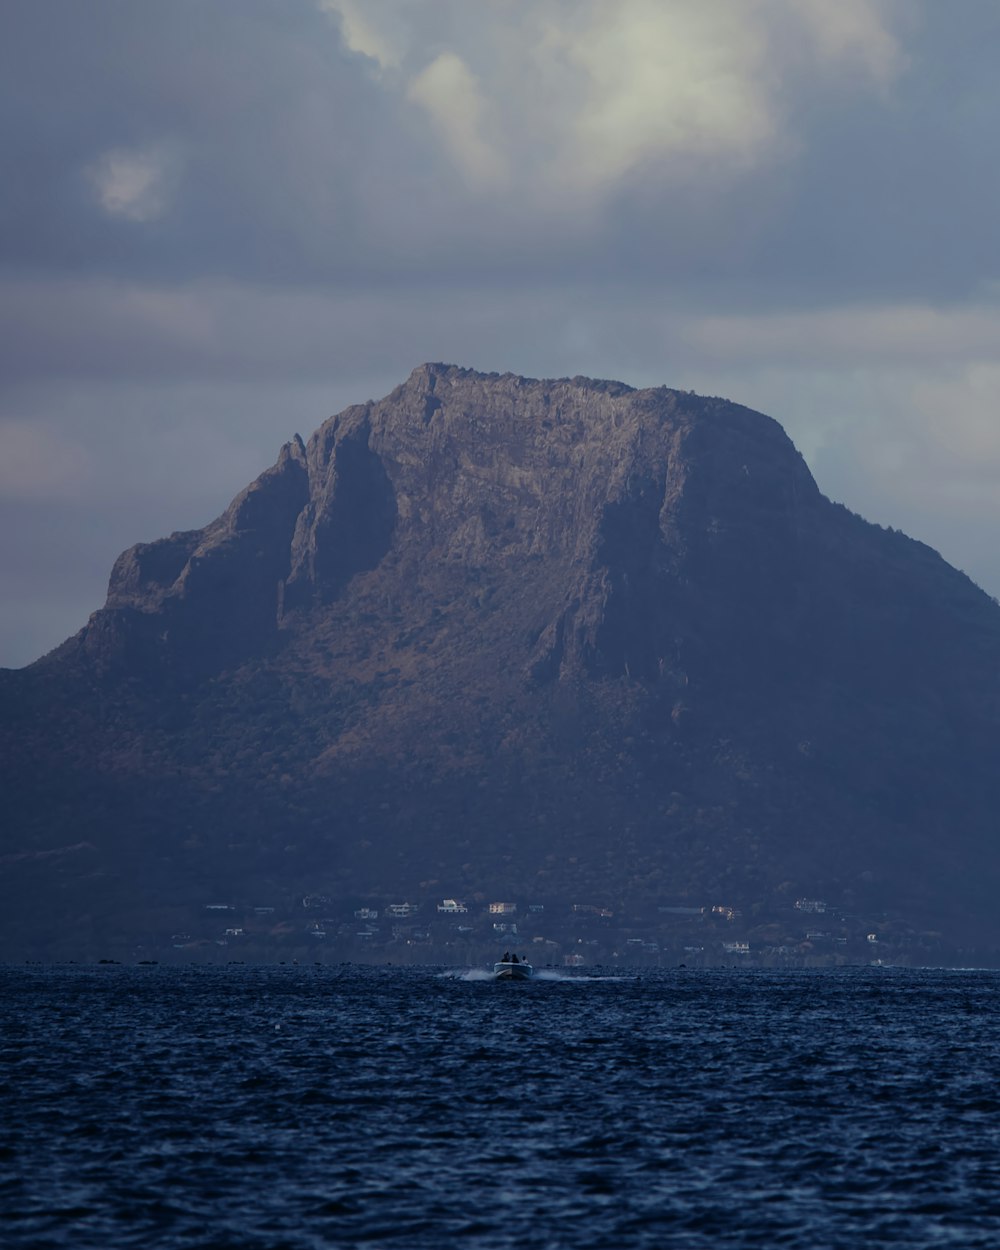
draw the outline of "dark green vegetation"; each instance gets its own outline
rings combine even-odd
[[[823,497],[783,430],[769,418],[721,400],[579,379],[546,383],[426,365],[386,399],[330,418],[305,446],[296,438],[212,526],[129,550],[114,565],[107,606],[74,638],[31,668],[2,675],[2,951],[99,956],[107,946],[168,936],[180,912],[215,900],[286,902],[311,891],[346,900],[368,896],[584,899],[620,910],[688,902],[766,908],[801,893],[843,906],[888,909],[985,950],[1000,944],[996,818],[1000,796],[1000,606],[923,544],[871,525]]]

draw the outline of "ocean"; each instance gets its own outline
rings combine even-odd
[[[682,970],[635,975],[544,972],[529,984],[499,983],[466,969],[218,966],[0,968],[0,1242],[4,1247],[291,1250],[337,1247],[597,1248],[666,1247],[997,1247],[1000,1239],[1000,973],[862,968],[824,971]]]

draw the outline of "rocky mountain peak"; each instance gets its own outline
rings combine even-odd
[[[300,613],[340,597],[351,579],[388,561],[394,570],[436,565],[460,578],[542,562],[548,570],[550,615],[527,665],[537,676],[579,663],[645,672],[663,661],[646,633],[677,632],[690,608],[691,588],[717,567],[720,576],[753,574],[758,597],[774,592],[819,495],[808,470],[776,422],[738,406],[662,388],[639,391],[619,383],[580,378],[543,381],[426,363],[385,399],[348,409],[325,422],[305,445],[298,436],[283,447],[276,464],[242,492],[220,518],[205,528],[129,549],[114,565],[105,611],[85,630],[84,647],[110,661],[117,646],[199,674],[231,666],[275,644]]]

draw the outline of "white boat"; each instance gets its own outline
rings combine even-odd
[[[494,977],[499,980],[527,980],[531,978],[533,969],[531,965],[522,960],[510,959],[505,959],[494,963]]]

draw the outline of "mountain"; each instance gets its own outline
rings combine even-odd
[[[426,364],[383,400],[353,407],[327,420],[305,445],[298,435],[213,524],[126,550],[113,567],[106,604],[76,636],[26,670],[1,672],[3,826],[0,938],[4,952],[52,955],[156,947],[189,910],[218,899],[323,898],[329,909],[371,897],[583,900],[627,915],[664,906],[723,904],[763,918],[798,896],[827,898],[845,913],[898,918],[982,951],[1000,944],[995,904],[1000,878],[995,821],[1000,797],[1000,606],[922,543],[870,524],[824,497],[778,423],[725,400],[582,378],[542,381]]]

